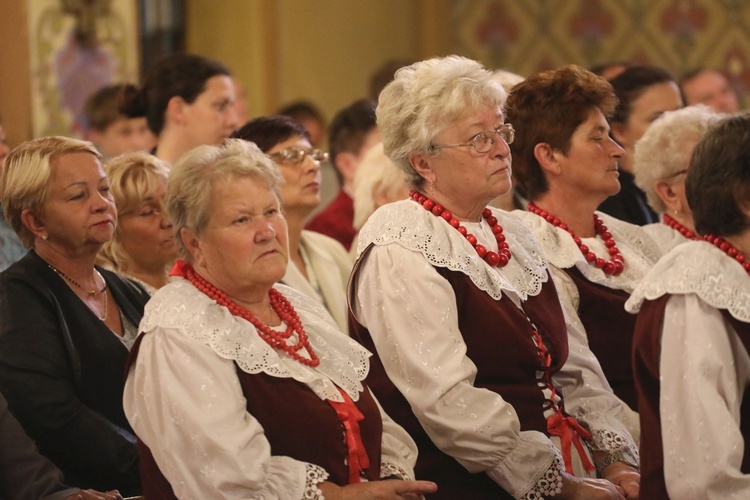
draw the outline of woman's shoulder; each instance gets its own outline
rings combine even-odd
[[[326,235],[313,231],[307,230],[303,230],[301,234],[301,242],[309,252],[322,254],[332,259],[339,265],[347,265],[350,269],[352,264],[350,255],[342,244],[338,241]]]
[[[715,308],[728,310],[733,317],[750,323],[750,278],[739,263],[711,244],[704,241],[687,241],[671,250],[647,273],[626,303],[626,309],[631,312],[637,312],[645,300],[654,300],[664,295],[681,295],[692,294],[697,296],[704,302]]]

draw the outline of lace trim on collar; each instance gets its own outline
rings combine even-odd
[[[303,324],[311,345],[320,359],[318,368],[308,367],[294,360],[283,352],[275,350],[259,336],[254,326],[246,320],[233,316],[226,307],[220,306],[184,279],[178,279],[160,289],[147,304],[140,327],[141,332],[148,332],[158,327],[181,330],[190,337],[208,346],[222,358],[233,360],[245,372],[251,374],[263,373],[280,378],[292,378],[307,385],[322,399],[344,402],[336,386],[342,389],[356,402],[363,387],[362,383],[369,370],[369,352],[354,340],[341,333],[327,311],[319,304],[288,287],[278,284],[274,287],[285,296],[296,310]]]
[[[446,268],[466,274],[476,286],[496,300],[500,299],[504,291],[517,305],[528,297],[538,295],[547,279],[546,260],[530,232],[518,219],[507,212],[493,208],[492,212],[502,226],[512,254],[509,264],[503,268],[493,268],[480,258],[465,238],[441,217],[436,217],[410,199],[385,205],[374,213],[360,231],[357,257],[371,244],[380,245],[397,244],[407,249],[421,253],[433,266]]]
[[[560,269],[567,269],[575,266],[587,280],[614,289],[622,290],[630,293],[636,288],[643,277],[658,260],[660,255],[656,242],[638,226],[623,222],[600,212],[596,212],[610,231],[625,260],[625,269],[619,276],[606,275],[603,271],[588,263],[568,232],[547,222],[539,216],[529,212],[516,210],[513,213],[519,216],[536,238],[549,260],[550,264]],[[609,257],[609,252],[600,237],[582,238],[583,242],[597,255]]]
[[[627,311],[634,313],[639,311],[643,301],[656,299],[667,294],[695,294],[703,301],[712,307],[726,310],[739,321],[750,322],[750,277],[740,264],[710,243],[699,241],[690,241],[678,246],[658,262],[625,304]]]

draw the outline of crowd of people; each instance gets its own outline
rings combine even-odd
[[[455,55],[418,61],[394,61],[373,77],[373,94],[343,107],[327,126],[317,107],[303,100],[249,121],[237,101],[242,89],[224,64],[200,56],[180,53],[155,64],[141,85],[110,85],[93,94],[86,104],[87,140],[45,136],[8,149],[0,136],[0,499],[240,498],[372,499],[465,498],[655,499],[748,498],[750,492],[750,308],[750,118],[720,72],[702,68],[677,79],[663,68],[625,62],[588,70],[573,64],[523,77]],[[321,208],[324,165],[335,171],[338,193]]]

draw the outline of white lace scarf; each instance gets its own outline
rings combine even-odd
[[[725,309],[736,319],[750,324],[750,276],[738,262],[710,243],[702,241],[690,241],[676,247],[658,262],[625,304],[625,308],[632,313],[638,312],[644,300],[654,300],[666,294],[695,294],[705,303],[717,309]]]
[[[528,229],[515,217],[507,212],[493,208],[492,212],[503,228],[512,256],[507,266],[500,268],[493,268],[480,258],[467,239],[441,217],[437,217],[412,200],[405,200],[384,205],[374,213],[360,231],[357,252],[357,258],[370,244],[381,245],[396,244],[409,250],[421,253],[431,265],[460,272],[468,276],[476,286],[496,300],[500,300],[504,292],[518,306],[530,296],[537,296],[547,279],[546,259]]]
[[[639,227],[619,220],[602,213],[596,212],[612,235],[625,261],[624,271],[618,276],[606,275],[601,269],[597,268],[586,261],[580,249],[568,232],[551,224],[539,216],[530,212],[514,211],[513,214],[518,214],[540,244],[551,265],[561,269],[567,269],[575,266],[588,281],[613,289],[621,290],[630,293],[635,289],[643,277],[659,259],[660,252],[655,241]],[[597,256],[609,258],[604,242],[598,237],[581,239]]]
[[[178,279],[159,290],[147,304],[140,327],[141,332],[149,332],[157,328],[175,329],[208,346],[222,358],[233,360],[245,372],[251,374],[263,373],[280,378],[291,378],[305,384],[322,399],[343,402],[343,398],[336,386],[344,390],[356,402],[363,387],[362,382],[368,373],[370,352],[355,341],[339,331],[332,319],[322,306],[291,288],[278,284],[274,287],[287,298],[298,314],[314,351],[320,359],[320,364],[314,368],[304,365],[282,352],[274,349],[260,337],[252,324],[231,314],[227,308],[219,305],[184,279]]]

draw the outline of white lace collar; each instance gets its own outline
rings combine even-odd
[[[371,243],[377,245],[397,244],[407,249],[421,253],[433,266],[446,268],[466,274],[476,286],[496,300],[500,299],[504,292],[518,305],[528,297],[538,295],[547,278],[546,260],[530,232],[518,219],[507,212],[493,208],[492,212],[502,226],[512,254],[510,262],[504,268],[493,268],[478,256],[475,250],[462,235],[442,218],[435,216],[413,201],[405,200],[384,205],[371,216],[360,231],[357,253],[358,257]]]
[[[625,306],[628,311],[634,313],[638,312],[644,300],[653,300],[667,294],[696,294],[702,301],[715,308],[728,310],[733,317],[744,322],[750,322],[750,277],[740,264],[710,243],[701,241],[690,241],[676,247],[658,262],[627,301]]]
[[[149,332],[157,327],[180,330],[190,337],[210,347],[222,358],[233,360],[245,373],[254,374],[262,372],[278,378],[292,378],[307,385],[322,399],[344,402],[334,383],[343,390],[356,402],[363,387],[362,383],[369,370],[369,352],[354,340],[340,332],[332,318],[322,306],[289,287],[278,284],[274,287],[284,295],[296,310],[303,324],[311,345],[320,360],[319,367],[313,368],[299,363],[285,353],[275,350],[259,336],[254,326],[244,319],[233,316],[227,308],[219,305],[184,279],[178,279],[161,288],[147,304],[140,327],[141,332]]]
[[[630,293],[637,287],[643,277],[659,259],[660,254],[656,242],[639,227],[614,218],[600,212],[596,212],[613,236],[619,249],[625,260],[625,269],[619,276],[607,275],[600,269],[588,263],[580,250],[568,232],[549,223],[541,217],[530,212],[517,210],[512,213],[519,216],[537,239],[551,265],[561,269],[567,269],[575,266],[588,281]],[[582,240],[596,255],[609,257],[608,250],[601,238],[597,237],[582,238]]]

